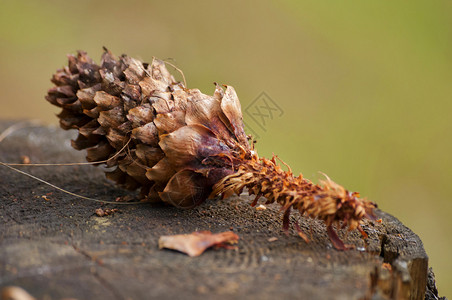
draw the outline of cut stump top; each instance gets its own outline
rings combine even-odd
[[[183,210],[163,205],[120,205],[95,203],[68,195],[0,165],[0,287],[10,285],[20,286],[39,299],[75,298],[80,299],[195,299],[202,297],[220,299],[244,298],[275,299],[424,299],[427,282],[428,259],[419,237],[392,216],[377,209],[377,216],[382,219],[382,223],[365,221],[362,227],[370,237],[365,242],[358,232],[338,232],[348,244],[355,244],[357,249],[341,252],[332,248],[323,222],[293,214],[292,219],[299,221],[300,226],[312,241],[307,244],[292,229],[288,236],[282,233],[282,215],[277,206],[268,206],[266,210],[257,210],[248,204],[253,200],[244,195],[223,200],[211,200],[191,210]],[[0,161],[20,163],[26,155],[32,163],[84,162],[84,153],[71,149],[70,140],[75,134],[53,127],[25,128],[14,132],[0,143]],[[105,178],[101,167],[80,166],[18,167],[25,171],[77,194],[113,201],[118,197],[133,194],[117,187]],[[174,251],[158,249],[158,238],[163,235],[188,233],[210,229],[213,233],[232,230],[241,237],[236,250],[211,249],[195,259]],[[120,209],[114,215],[99,217],[95,212],[99,207]],[[12,123],[0,122],[0,132]]]

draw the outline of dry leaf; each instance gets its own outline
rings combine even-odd
[[[197,232],[194,232],[190,234],[163,236],[159,237],[159,249],[165,248],[179,251],[187,254],[192,257],[198,256],[204,252],[207,249],[213,246],[222,247],[228,248],[229,245],[237,243],[239,237],[234,233],[230,231],[213,234],[209,231],[201,231]]]

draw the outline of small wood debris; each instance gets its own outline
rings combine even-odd
[[[237,243],[239,238],[238,235],[230,231],[213,234],[209,231],[201,231],[197,232],[194,232],[190,234],[163,236],[159,237],[159,249],[165,248],[179,251],[185,253],[190,256],[193,257],[201,255],[205,250],[213,246],[217,247],[221,247],[231,249],[231,245]]]
[[[273,242],[278,240],[278,238],[276,237],[272,237],[267,240],[269,242]]]
[[[118,197],[114,200],[117,202],[129,202],[134,200],[134,197],[130,195],[126,195]]]
[[[31,162],[30,157],[26,155],[22,155],[21,158],[22,163],[25,164],[30,164]]]
[[[117,212],[118,212],[118,209],[106,209],[98,208],[97,210],[96,208],[95,214],[96,212],[97,216],[102,217],[110,215],[112,215]]]
[[[383,269],[386,269],[390,271],[392,270],[392,268],[391,264],[387,263],[383,263],[382,266]]]
[[[36,300],[36,298],[35,298],[22,288],[17,286],[5,286],[0,292],[0,299],[22,300]]]
[[[266,210],[267,209],[265,205],[260,204],[260,205],[256,207],[256,210],[261,211],[262,210]]]

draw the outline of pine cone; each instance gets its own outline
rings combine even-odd
[[[124,55],[118,58],[105,49],[100,65],[96,65],[84,52],[80,51],[77,56],[69,55],[69,64],[54,75],[51,81],[57,86],[49,90],[46,100],[63,109],[59,116],[62,129],[77,129],[79,133],[77,139],[72,141],[72,145],[76,150],[87,149],[87,161],[92,162],[106,161],[106,166],[115,169],[105,174],[108,178],[129,189],[141,188],[141,196],[150,201],[163,201],[178,207],[188,208],[198,205],[209,197],[220,195],[226,197],[233,193],[240,194],[246,186],[250,194],[256,195],[254,206],[261,195],[267,198],[267,203],[278,202],[285,211],[283,225],[287,231],[290,212],[292,208],[308,216],[324,220],[330,237],[335,247],[341,249],[347,248],[337,237],[331,225],[340,222],[352,229],[358,228],[365,235],[358,223],[365,217],[373,218],[374,203],[359,198],[358,193],[352,193],[328,179],[318,186],[300,176],[294,177],[291,171],[283,171],[274,159],[261,159],[250,145],[244,130],[239,99],[231,86],[222,87],[216,84],[213,96],[205,95],[197,89],[188,89],[170,74],[162,61],[155,59],[148,64]]]

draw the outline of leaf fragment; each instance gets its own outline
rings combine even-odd
[[[174,235],[164,236],[159,237],[159,248],[162,249],[163,248],[175,250],[185,253],[191,257],[195,257],[200,255],[207,249],[214,246],[221,247],[227,247],[238,242],[239,236],[231,231],[217,233],[213,234],[209,231],[200,231],[189,234]]]

